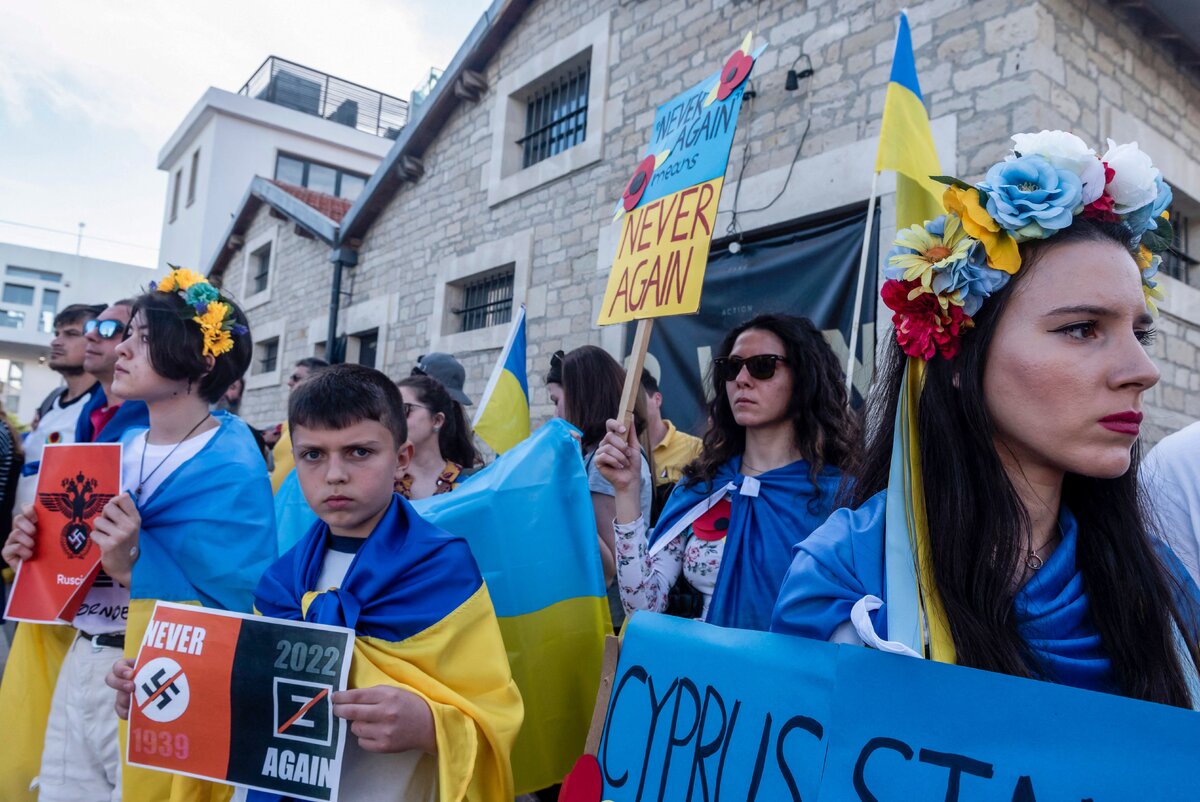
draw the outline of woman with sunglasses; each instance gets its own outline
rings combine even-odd
[[[462,408],[439,381],[427,375],[415,374],[397,382],[403,399],[410,443],[414,448],[407,472],[396,485],[396,491],[410,501],[453,491],[463,470],[473,467],[479,460]]]
[[[642,483],[630,468],[636,445],[619,421],[611,420],[595,464],[616,490],[615,528],[619,586],[625,608],[666,612],[731,627],[765,630],[794,546],[822,523],[834,507],[834,498],[854,452],[855,426],[846,402],[843,371],[823,336],[807,319],[785,315],[761,315],[732,330],[722,342],[713,361],[709,422],[700,456],[685,469],[649,538],[645,516],[635,502]]]
[[[1115,145],[1102,157],[1069,132],[1014,135],[1015,151],[973,186],[957,181],[944,192],[945,215],[898,233],[881,293],[895,324],[870,408],[873,421],[851,508],[839,510],[797,550],[774,613],[773,631],[868,645],[883,650],[1183,707],[1198,704],[1197,591],[1177,557],[1148,534],[1146,505],[1138,485],[1138,441],[1144,394],[1160,377],[1145,347],[1154,337],[1155,270],[1172,237],[1165,214],[1172,193],[1136,144]]]

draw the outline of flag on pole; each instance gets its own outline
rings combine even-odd
[[[892,170],[896,172],[896,226],[898,230],[930,220],[943,213],[942,198],[945,187],[930,178],[941,173],[927,113],[916,73],[911,34],[906,14],[901,11],[891,72],[885,102],[875,171]]]
[[[522,304],[512,326],[507,341],[486,387],[473,423],[474,432],[499,455],[530,436],[529,394],[526,367],[526,310]]]

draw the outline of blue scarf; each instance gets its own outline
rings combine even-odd
[[[99,442],[103,443],[122,442],[126,432],[135,429],[144,429],[149,427],[148,407],[141,401],[124,401],[97,437],[91,422],[91,412],[107,406],[107,398],[102,386],[97,386],[81,411],[76,424],[76,442],[81,443]]]
[[[305,594],[316,589],[327,548],[328,525],[318,519],[299,542],[265,572],[255,592],[256,609],[265,616],[349,627],[359,635],[399,642],[432,626],[463,604],[481,585],[483,581],[466,542],[423,520],[405,499],[394,494],[390,507],[355,556],[339,588],[318,593],[304,613],[302,605]]]
[[[1029,647],[1036,662],[1035,670],[1046,680],[1075,687],[1111,693],[1119,693],[1110,662],[1091,617],[1089,601],[1084,588],[1083,579],[1076,565],[1078,525],[1070,511],[1063,507],[1058,518],[1063,540],[1017,594],[1014,601],[1018,632]]]
[[[739,493],[746,477],[740,473],[741,459],[739,455],[720,466],[711,483],[697,482],[690,485],[680,482],[670,496],[651,536],[651,544],[699,503],[728,483],[732,483],[731,512],[724,551],[706,621],[715,625],[765,631],[769,629],[772,611],[786,572],[792,560],[792,549],[826,519],[834,507],[834,501],[841,479],[840,470],[827,466],[818,474],[816,491],[810,477],[810,466],[804,459],[754,477],[759,483],[758,497]]]

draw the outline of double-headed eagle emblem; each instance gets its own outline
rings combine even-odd
[[[69,519],[62,531],[62,545],[69,558],[83,558],[91,546],[89,521],[95,517],[114,495],[93,492],[98,483],[97,479],[85,477],[81,471],[74,478],[68,477],[62,480],[61,485],[65,491],[60,493],[39,493],[39,500],[46,509],[63,515]]]

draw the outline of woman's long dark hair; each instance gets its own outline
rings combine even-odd
[[[771,332],[783,342],[787,368],[792,371],[793,388],[786,415],[792,422],[795,447],[810,465],[813,481],[826,464],[846,470],[854,460],[858,430],[854,416],[848,405],[843,370],[824,337],[808,319],[792,315],[766,314],[755,317],[730,331],[717,349],[716,358],[729,356],[738,337],[749,329]],[[698,457],[682,470],[687,483],[711,482],[721,465],[745,451],[745,429],[735,421],[724,383],[710,366],[708,381],[711,385],[712,399],[708,405],[709,425],[704,435],[702,451]]]
[[[625,370],[607,351],[597,346],[585,345],[566,353],[562,358],[561,383],[564,395],[564,419],[582,432],[581,445],[585,454],[595,449],[606,434],[606,421],[620,415],[620,404],[625,378]],[[644,432],[646,417],[645,396],[638,384],[634,412],[635,428],[640,435]]]
[[[443,424],[437,433],[439,449],[443,457],[465,468],[471,468],[481,460],[473,441],[470,428],[461,405],[452,398],[440,382],[426,375],[414,375],[397,381],[397,386],[410,388],[415,392],[420,403],[426,406],[431,416],[442,413],[444,417]]]
[[[1021,573],[1030,523],[1028,515],[995,449],[993,422],[987,410],[982,381],[992,339],[1014,289],[1049,249],[1073,242],[1111,243],[1129,249],[1132,235],[1126,227],[1080,218],[1049,240],[1022,244],[1022,271],[983,304],[955,359],[930,359],[918,412],[921,468],[926,494],[926,505],[936,585],[945,609],[959,664],[1017,676],[1043,676],[1043,670],[1017,631],[1014,578]],[[1129,471],[1115,479],[1102,479],[1067,473],[1061,501],[1075,514],[1079,528],[1076,561],[1084,582],[1092,617],[1123,695],[1188,708],[1191,700],[1176,643],[1175,628],[1187,639],[1192,661],[1200,666],[1194,610],[1183,610],[1174,600],[1185,596],[1163,563],[1150,534],[1137,476],[1139,449],[1135,443]],[[872,423],[855,489],[856,506],[887,486],[896,409],[906,358],[892,338],[866,416]]]

